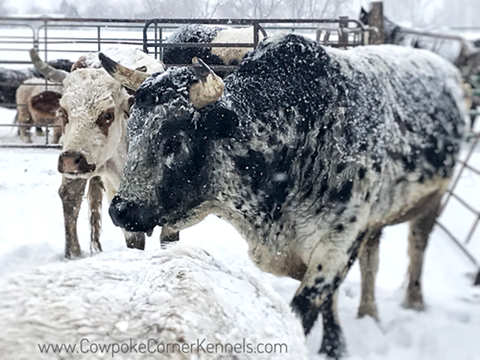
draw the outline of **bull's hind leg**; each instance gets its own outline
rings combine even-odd
[[[167,226],[163,226],[162,229],[160,237],[160,244],[162,249],[164,249],[170,244],[179,241],[179,232],[173,230]]]
[[[70,258],[74,258],[81,255],[81,251],[77,234],[77,221],[85,189],[86,183],[86,179],[70,179],[62,176],[62,183],[59,189],[59,195],[62,201],[64,215],[65,237],[65,257]]]
[[[90,224],[91,236],[90,249],[92,253],[101,252],[102,248],[100,242],[101,218],[101,210],[102,200],[104,188],[101,178],[97,176],[91,179],[89,183],[88,195],[89,209],[89,220]]]
[[[411,220],[409,224],[408,251],[410,262],[408,270],[408,281],[407,290],[404,307],[422,310],[424,306],[421,288],[421,277],[425,250],[427,245],[429,236],[434,226],[442,196],[435,196],[425,206],[422,214]]]
[[[379,240],[381,236],[381,229],[380,231],[370,234],[367,239],[361,255],[359,259],[361,274],[361,299],[358,311],[358,317],[360,318],[369,315],[378,321],[377,309],[374,292],[375,288],[375,280],[378,269],[379,257]]]

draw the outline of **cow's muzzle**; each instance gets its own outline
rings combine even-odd
[[[59,156],[58,165],[58,171],[63,174],[80,175],[94,172],[96,168],[96,164],[89,164],[85,156],[78,152],[70,151],[65,151]]]
[[[152,210],[128,200],[123,199],[117,195],[113,199],[109,207],[109,214],[112,220],[115,225],[123,228],[128,231],[141,232],[150,232],[157,224],[157,218]]]

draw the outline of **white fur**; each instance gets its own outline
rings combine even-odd
[[[248,28],[233,28],[220,31],[216,37],[211,42],[212,44],[217,43],[253,43],[254,39],[254,31],[252,27]],[[241,60],[246,53],[253,48],[245,47],[229,47],[225,48],[217,47],[213,47],[211,52],[215,55],[219,56],[225,64],[229,64],[233,60]],[[263,34],[259,32],[259,40],[263,39]]]
[[[266,354],[208,354],[204,353],[172,354],[115,354],[114,359],[274,359],[290,360],[306,359],[306,346],[301,325],[289,308],[278,295],[244,272],[230,270],[202,250],[188,247],[174,247],[154,255],[124,250],[69,262],[50,264],[28,272],[2,278],[0,282],[0,322],[6,331],[0,338],[3,359],[12,356],[16,359],[41,359],[37,344],[79,344],[84,339],[83,345],[92,344],[129,343],[130,339],[137,343],[148,343],[149,338],[165,343],[180,343],[191,344],[206,338],[205,343],[233,344],[246,342],[254,344],[265,343],[288,345],[288,353]],[[70,354],[66,358],[100,358],[100,354],[80,354]],[[104,358],[112,358],[110,354],[103,354]]]

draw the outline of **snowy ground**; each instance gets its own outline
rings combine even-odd
[[[424,296],[427,307],[422,313],[403,309],[401,303],[404,292],[403,282],[407,267],[407,225],[400,225],[387,229],[381,242],[381,256],[376,291],[381,323],[375,323],[371,318],[357,319],[356,314],[359,301],[360,279],[358,265],[353,267],[341,288],[339,300],[339,311],[349,350],[348,360],[373,360],[378,359],[397,360],[480,360],[480,287],[472,287],[472,276],[475,269],[441,229],[435,228],[427,251],[423,282]],[[42,266],[52,266],[63,263],[64,239],[61,201],[56,193],[62,179],[55,169],[59,150],[49,149],[16,149],[0,148],[0,199],[2,206],[0,210],[0,284],[20,272],[27,272]],[[187,245],[202,247],[219,261],[235,271],[240,270],[247,272],[275,290],[288,304],[298,285],[297,281],[262,273],[248,260],[246,243],[228,223],[210,215],[200,224],[182,232],[179,246]],[[103,210],[104,219],[101,240],[105,252],[122,258],[125,251],[122,232],[111,224],[106,205]],[[448,214],[442,220],[455,233],[469,230],[472,222],[453,199]],[[460,184],[460,191],[478,209],[480,202],[480,177],[467,172]],[[80,216],[78,228],[84,256],[90,259],[87,211],[84,203]],[[322,359],[316,353],[320,345],[321,331],[320,322],[306,341],[311,359]],[[159,233],[157,229],[148,240],[144,257],[148,257],[159,251]],[[0,127],[0,142],[19,143],[15,130]],[[480,229],[468,245],[480,261]],[[14,111],[0,108],[0,123],[9,123],[13,119]],[[480,168],[480,149],[475,151],[475,164]],[[43,139],[34,138],[35,142],[41,143]]]

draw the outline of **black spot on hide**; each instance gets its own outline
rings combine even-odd
[[[330,191],[329,198],[330,201],[333,202],[345,203],[349,201],[352,195],[353,183],[352,181],[345,181],[347,182],[343,183],[339,189],[333,189]]]
[[[366,169],[363,167],[361,167],[358,171],[358,175],[359,179],[363,179],[364,178],[366,173]]]
[[[249,150],[246,156],[239,156],[235,158],[236,167],[244,182],[259,199],[260,211],[266,213],[272,221],[277,221],[281,215],[281,208],[284,203],[289,192],[293,185],[290,168],[292,162],[290,157],[294,154],[289,154],[288,149],[284,148],[275,155],[272,160],[267,160],[263,154],[253,150]]]

